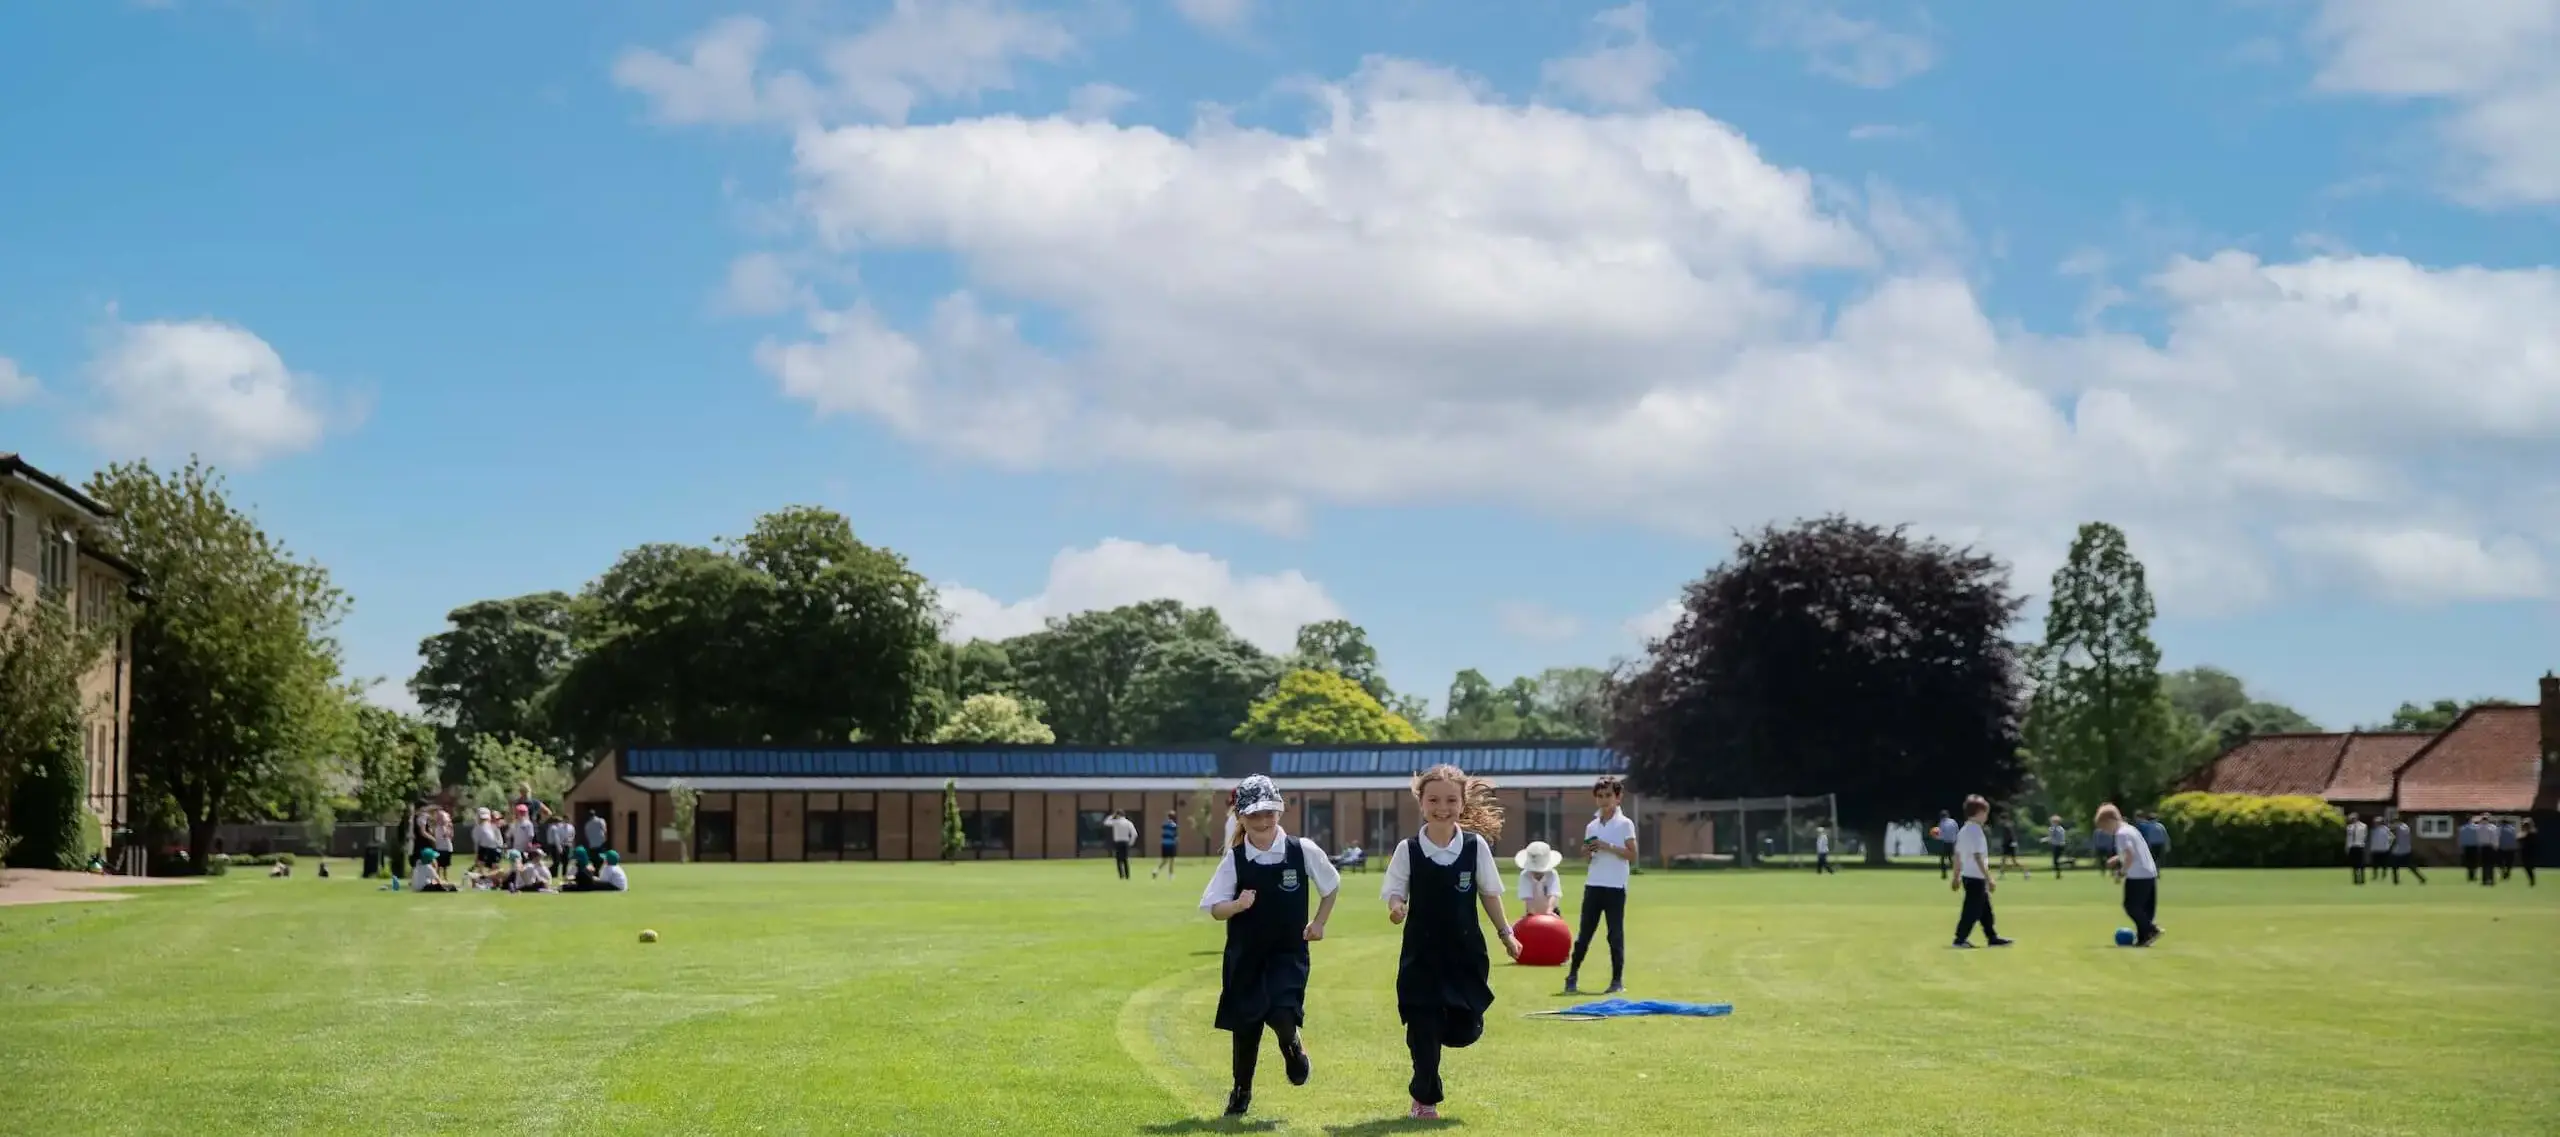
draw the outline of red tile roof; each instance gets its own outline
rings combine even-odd
[[[2436,736],[2425,732],[2383,732],[2349,734],[2344,754],[2324,795],[2332,803],[2380,803],[2392,800],[2394,775]]]
[[[2398,804],[2401,812],[2519,812],[2533,809],[2542,784],[2540,708],[2533,706],[2476,706],[2469,709],[2403,768],[2398,779]]]
[[[2245,740],[2180,783],[2180,790],[2261,795],[2321,795],[2330,784],[2351,736],[2334,733],[2265,734]]]

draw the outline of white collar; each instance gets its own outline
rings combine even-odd
[[[1426,827],[1416,835],[1426,854],[1446,853],[1454,856],[1457,850],[1463,847],[1467,832],[1461,827],[1457,829],[1451,843],[1445,846],[1436,843],[1428,836]]]
[[[1287,847],[1288,835],[1284,827],[1275,826],[1271,845],[1267,849],[1255,846],[1250,831],[1243,831],[1239,845],[1246,850],[1248,856],[1257,859],[1284,855]]]

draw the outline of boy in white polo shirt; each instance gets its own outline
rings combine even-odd
[[[1619,808],[1623,795],[1623,779],[1605,775],[1594,784],[1595,817],[1586,826],[1583,847],[1589,863],[1577,938],[1572,953],[1564,991],[1578,994],[1578,973],[1593,938],[1605,918],[1613,976],[1606,994],[1623,993],[1624,955],[1623,925],[1625,900],[1637,851],[1637,830],[1634,821]]]
[[[2345,829],[2345,850],[2351,873],[2351,882],[2358,885],[2364,884],[2367,871],[2366,854],[2367,826],[2356,813],[2349,813]]]
[[[1991,809],[1983,797],[1975,795],[1967,798],[1964,804],[1966,820],[1952,845],[1957,871],[1951,882],[1951,890],[1960,886],[1964,894],[1963,904],[1953,943],[1956,948],[1973,948],[1970,936],[1977,922],[1985,932],[1990,947],[2005,947],[2015,942],[1997,935],[1991,896],[1997,885],[1990,879],[1989,848],[1983,825]]]
[[[2123,886],[2123,909],[2134,925],[2137,936],[2134,947],[2149,947],[2160,937],[2161,930],[2156,923],[2158,870],[2156,861],[2143,834],[2125,821],[2117,807],[2109,802],[2098,809],[2095,822],[2099,831],[2116,833],[2118,851],[2108,866]]]

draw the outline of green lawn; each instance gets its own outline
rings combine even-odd
[[[977,864],[634,867],[634,894],[553,896],[383,894],[364,881],[238,877],[109,902],[0,909],[0,1130],[33,1133],[633,1133],[1125,1134],[1206,1131],[1225,1090],[1226,1037],[1211,1029],[1220,929],[1193,909],[1204,865],[1187,861],[1179,883],[1114,880],[1106,862]],[[2343,872],[2172,872],[2163,885],[2163,945],[2147,952],[2114,948],[2115,891],[2088,877],[2008,883],[1997,896],[2014,949],[1948,949],[1954,900],[1931,872],[1647,873],[1631,901],[1634,995],[1735,1004],[1732,1017],[1572,1023],[1518,1017],[1559,1003],[1557,970],[1496,968],[1499,1003],[1482,1044],[1448,1058],[1447,1126],[1468,1134],[2446,1134],[2552,1134],[2560,1121],[2560,892],[2461,885],[2350,888]],[[1267,1056],[1256,1112],[1265,1132],[1399,1132],[1406,1067],[1392,1001],[1395,932],[1383,921],[1374,874],[1352,875],[1330,939],[1317,946],[1309,1038],[1316,1080],[1292,1089]]]

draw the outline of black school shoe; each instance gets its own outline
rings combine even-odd
[[[1225,1108],[1224,1117],[1241,1117],[1247,1113],[1251,1100],[1251,1092],[1249,1088],[1238,1087],[1232,1089]]]
[[[1302,1041],[1298,1045],[1284,1049],[1282,1053],[1287,1078],[1292,1086],[1304,1086],[1309,1080],[1311,1073],[1311,1065]]]
[[[1996,948],[2010,946],[2016,942],[2012,939],[2006,938],[1993,937],[1988,939],[1988,946]]]

